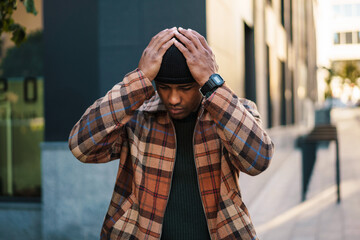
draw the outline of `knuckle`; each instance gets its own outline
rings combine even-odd
[[[152,61],[156,60],[157,56],[153,54],[150,56],[150,58]]]

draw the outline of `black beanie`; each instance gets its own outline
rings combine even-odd
[[[192,76],[186,62],[185,58],[179,49],[173,44],[166,52],[163,57],[160,69],[156,77],[155,76],[155,81],[163,83],[172,84],[181,84],[195,82],[195,80]]]

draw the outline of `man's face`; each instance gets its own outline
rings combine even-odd
[[[157,82],[156,83],[158,93],[168,112],[171,117],[175,119],[182,119],[188,116],[192,112],[196,111],[202,99],[202,95],[199,91],[200,86],[196,82],[184,84],[169,84]]]

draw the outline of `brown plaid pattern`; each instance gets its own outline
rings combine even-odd
[[[101,239],[159,239],[161,235],[162,223],[169,193],[176,152],[176,136],[169,116],[149,80],[138,69],[125,76],[124,80],[115,86],[103,97],[90,106],[72,129],[69,139],[69,147],[76,158],[85,163],[99,163],[120,159],[116,183],[110,205],[104,221],[101,233]],[[225,85],[216,90],[209,98],[203,100],[194,135],[194,152],[201,196],[207,219],[208,226],[212,239],[258,239],[246,208],[242,200],[238,183],[240,171],[252,175],[259,174],[267,168],[274,150],[272,141],[262,128],[259,116],[255,104],[245,99],[240,99]]]

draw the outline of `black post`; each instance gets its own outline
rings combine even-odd
[[[305,140],[302,145],[302,201],[306,200],[305,199],[309,183],[312,173],[316,158],[317,147],[317,143],[315,142],[306,142],[306,140]]]
[[[341,199],[340,198],[340,168],[339,151],[339,144],[338,140],[334,141],[336,142],[336,175],[337,191],[337,203],[339,204]]]

